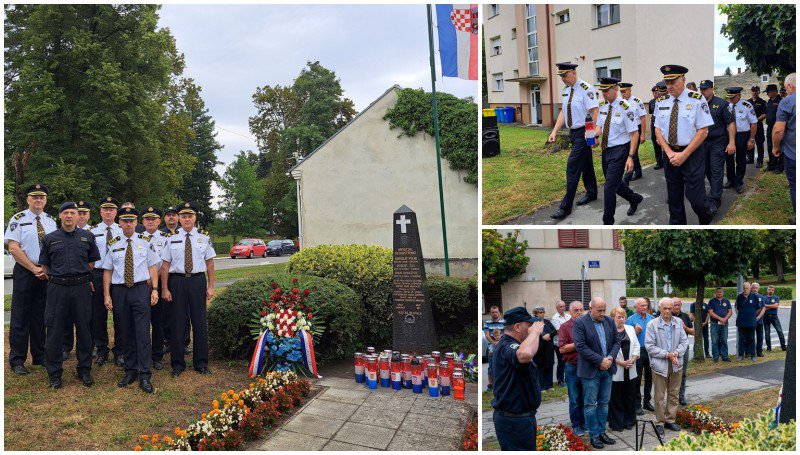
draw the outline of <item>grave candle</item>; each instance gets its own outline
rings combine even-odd
[[[398,390],[402,388],[402,367],[400,354],[398,351],[394,351],[391,358],[390,370],[391,372],[391,385],[394,390]]]
[[[416,356],[411,362],[412,388],[414,393],[421,393],[422,389],[422,366],[420,362],[421,358]]]
[[[407,389],[411,389],[412,387],[411,357],[407,354],[403,354],[401,359],[402,367],[402,373],[403,387]]]
[[[454,371],[453,374],[452,379],[453,395],[456,400],[464,400],[465,386],[465,382],[463,376],[463,372],[459,371]]]
[[[427,367],[428,383],[429,395],[432,397],[439,397],[439,386],[437,374],[437,364],[432,358],[428,362]]]
[[[381,387],[390,387],[390,374],[389,357],[384,353],[380,355],[379,360],[380,383]]]
[[[366,380],[367,386],[371,389],[377,389],[378,362],[376,357],[371,355],[366,357]]]
[[[354,356],[355,372],[355,379],[357,383],[363,383],[366,381],[365,370],[365,357],[364,353],[356,352]]]
[[[439,368],[439,378],[441,395],[446,396],[450,395],[451,379],[449,366],[449,362],[445,361],[440,361]]]

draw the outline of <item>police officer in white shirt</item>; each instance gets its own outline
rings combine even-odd
[[[646,111],[642,100],[632,95],[632,83],[621,82],[619,92],[622,98],[635,109],[635,121],[638,128],[639,139],[636,145],[636,151],[633,158],[633,171],[625,174],[624,179],[626,183],[638,179],[642,177],[642,169],[639,158],[638,153],[639,146],[645,141],[644,126]]]
[[[16,263],[13,270],[13,286],[9,333],[9,363],[13,372],[21,376],[28,373],[24,365],[27,358],[29,343],[33,365],[44,365],[46,338],[45,334],[44,313],[46,304],[47,278],[39,262],[43,236],[57,229],[55,220],[43,211],[47,201],[48,187],[39,183],[28,186],[25,190],[28,209],[12,215],[5,233],[5,242]]]
[[[758,122],[754,107],[749,101],[741,100],[742,87],[729,87],[725,89],[729,103],[728,106],[729,111],[734,114],[736,127],[735,143],[736,147],[735,158],[735,183],[736,192],[740,194],[743,192],[743,186],[747,163],[747,153],[754,148]],[[728,155],[727,159],[732,162],[735,157]]]
[[[169,240],[167,234],[158,229],[161,221],[161,210],[151,206],[144,209],[141,215],[142,223],[145,228],[144,239],[149,241],[150,245],[154,248],[159,257],[159,261],[156,267],[160,271],[162,261],[160,257]],[[164,340],[164,309],[167,304],[163,299],[159,298],[158,303],[151,308],[152,340],[152,357],[153,367],[157,370],[163,369]]]
[[[115,318],[119,316],[121,320],[125,376],[117,383],[117,387],[125,387],[138,379],[141,389],[150,394],[154,390],[150,380],[151,350],[150,325],[151,306],[158,302],[158,275],[157,266],[160,260],[155,250],[143,236],[135,232],[138,221],[138,212],[135,208],[127,207],[120,210],[119,220],[123,234],[112,239],[108,244],[108,250],[99,268],[104,269],[103,289],[105,306],[109,309],[116,307]]]
[[[604,100],[600,102],[598,120],[595,133],[599,139],[595,146],[599,146],[602,151],[602,167],[606,180],[604,186],[604,202],[603,223],[609,225],[614,223],[614,216],[616,208],[616,198],[617,194],[631,204],[627,214],[633,215],[644,197],[634,192],[623,179],[623,174],[632,170],[634,165],[634,155],[639,142],[639,132],[635,121],[638,110],[619,96],[619,79],[610,77],[601,77],[599,86]]]
[[[109,349],[108,322],[108,310],[105,305],[103,294],[103,270],[96,267],[93,271],[92,282],[93,286],[92,303],[92,336],[97,353],[96,364],[99,367],[105,364],[108,358]],[[102,258],[96,263],[101,264],[105,258],[108,248],[108,242],[122,233],[120,226],[115,221],[119,206],[119,201],[109,195],[99,200],[101,222],[91,227],[90,231],[95,237],[95,241]],[[112,312],[114,329],[114,346],[112,349],[115,365],[123,367],[122,332],[117,315]]]
[[[566,63],[557,63],[558,73],[565,85],[561,98],[562,107],[548,140],[554,142],[558,131],[564,126],[569,127],[572,147],[567,163],[566,176],[566,192],[559,209],[550,216],[555,219],[563,219],[571,213],[573,201],[582,175],[586,195],[578,201],[576,205],[583,205],[597,199],[597,183],[592,160],[592,152],[586,141],[585,134],[585,125],[587,114],[591,115],[593,122],[597,124],[598,102],[592,87],[584,81],[578,78],[576,71],[578,64]]]
[[[670,217],[670,225],[687,225],[684,203],[684,194],[702,225],[710,224],[712,217],[711,211],[707,204],[705,190],[705,148],[704,141],[707,135],[708,127],[714,123],[707,103],[700,93],[685,89],[686,80],[684,76],[688,69],[679,65],[665,65],[660,68],[667,86],[669,98],[661,97],[656,104],[656,119],[655,123],[657,140],[664,150],[665,158],[665,178],[667,186]]]
[[[199,210],[193,203],[185,202],[178,206],[181,230],[175,234],[170,236],[168,244],[162,252],[163,265],[161,271],[161,281],[168,284],[162,290],[162,297],[174,305],[174,314],[172,331],[173,337],[185,333],[185,320],[187,311],[191,320],[193,336],[193,367],[199,374],[212,374],[208,368],[207,325],[206,318],[206,304],[214,295],[214,262],[215,252],[207,232],[199,230],[195,227],[196,215]],[[172,377],[178,377],[186,368],[182,344],[179,339],[173,339],[171,345],[171,357]]]

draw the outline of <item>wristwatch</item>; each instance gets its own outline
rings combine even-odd
[[[636,156],[632,154],[629,154],[628,156],[629,158],[633,158]]]
[[[754,138],[750,138],[749,141],[749,142],[752,141],[754,142],[756,140]]]

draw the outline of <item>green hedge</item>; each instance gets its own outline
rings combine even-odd
[[[213,245],[214,245],[214,249],[218,257],[219,256],[227,256],[230,252],[232,246],[230,242],[214,242]]]
[[[653,295],[653,288],[640,288],[630,287],[626,289],[626,293],[629,298],[650,297]],[[780,298],[781,302],[791,302],[792,298],[792,288],[785,286],[775,286],[775,294]],[[723,291],[724,297],[732,301],[736,299],[738,290],[734,287],[723,287]],[[696,289],[687,289],[689,290],[675,289],[672,295],[683,297],[694,297],[696,294]],[[705,298],[710,299],[715,296],[715,287],[707,287],[704,294]],[[762,285],[760,290],[763,295],[766,295],[766,285]],[[663,296],[663,287],[658,290],[659,296]]]
[[[470,342],[467,352],[474,352],[478,321],[476,312],[478,299],[477,288],[477,280],[473,279],[439,276],[430,276],[427,280],[430,299],[432,306],[435,325],[441,348],[445,350],[451,350],[455,349],[451,344],[456,343],[462,346],[465,344],[463,339],[465,333],[464,328],[468,328],[467,337]],[[452,342],[447,340],[453,338]]]
[[[254,313],[260,306],[261,301],[268,300],[272,290],[269,284],[274,280],[282,288],[292,289],[292,277],[298,278],[298,288],[312,290],[307,300],[315,320],[322,320],[326,330],[320,339],[315,340],[315,348],[317,363],[321,365],[330,360],[348,357],[361,346],[359,335],[361,324],[361,315],[364,311],[360,299],[351,289],[332,280],[312,276],[281,274],[262,278],[240,280],[230,285],[214,299],[208,309],[208,328],[209,346],[215,356],[236,359],[249,358],[252,354],[255,344],[250,333],[250,324]]]
[[[705,431],[699,435],[695,435],[683,432],[663,446],[658,447],[654,450],[713,451],[781,451],[796,452],[796,423],[793,419],[789,424],[780,424],[773,428],[769,427],[774,419],[774,411],[770,411],[753,419],[748,418],[741,422],[738,428],[729,434],[721,432],[715,433],[709,433]]]

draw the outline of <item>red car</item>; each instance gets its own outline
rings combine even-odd
[[[243,239],[230,249],[230,256],[233,260],[237,257],[243,257],[252,258],[256,256],[266,257],[266,245],[261,239]]]

